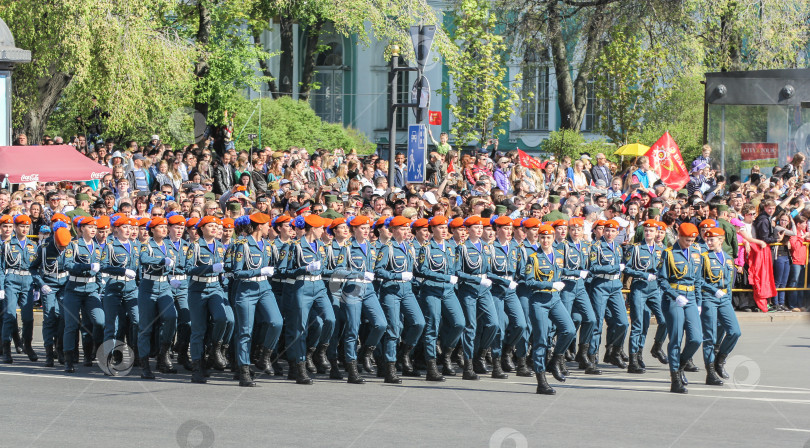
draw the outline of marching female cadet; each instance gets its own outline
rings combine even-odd
[[[688,384],[683,370],[685,362],[697,351],[702,340],[701,323],[698,308],[699,297],[703,282],[701,257],[693,243],[698,235],[697,227],[690,223],[682,223],[679,228],[679,237],[677,242],[663,252],[659,265],[657,277],[659,289],[663,291],[662,300],[669,338],[668,351],[671,380],[671,393],[687,393],[686,384]],[[685,335],[685,343],[681,345]]]
[[[113,240],[105,246],[102,252],[100,261],[102,274],[106,274],[106,282],[102,295],[102,301],[105,317],[104,342],[116,339],[117,334],[126,334],[131,343],[137,345],[139,320],[138,303],[138,287],[136,281],[139,262],[139,243],[130,241],[131,232],[138,230],[133,228],[129,218],[118,216],[111,220],[113,227]],[[128,331],[124,327],[126,318],[130,319]],[[136,346],[136,359],[140,360]],[[142,355],[148,357],[148,352]]]
[[[581,320],[579,328],[579,346],[574,360],[579,363],[579,368],[584,370],[586,374],[602,374],[597,366],[590,362],[588,354],[596,320],[591,300],[585,287],[585,280],[588,275],[590,251],[590,245],[583,240],[584,222],[583,218],[573,218],[567,222],[568,238],[557,248],[562,252],[563,264],[561,278],[566,287],[560,293],[563,304],[571,315],[577,314]]]
[[[529,355],[529,344],[533,328],[531,319],[529,317],[530,308],[529,303],[533,291],[523,282],[518,280],[518,286],[516,290],[522,308],[526,317],[527,329],[520,341],[516,347],[515,354],[518,363],[525,365],[533,373],[532,362]],[[536,218],[528,218],[521,221],[521,226],[524,228],[525,238],[520,244],[521,250],[521,263],[520,270],[517,274],[517,278],[523,278],[525,267],[529,257],[539,249],[539,237],[538,230],[541,224],[540,220]]]
[[[60,331],[64,331],[63,324],[60,325],[61,303],[68,274],[65,268],[65,251],[71,240],[70,232],[65,223],[58,223],[54,225],[53,236],[47,239],[37,250],[37,257],[29,268],[33,278],[33,287],[41,293],[43,318],[42,331],[46,356],[45,367],[54,367],[55,349]]]
[[[192,382],[202,384],[207,383],[205,368],[203,362],[204,343],[210,317],[211,322],[209,356],[219,368],[224,369],[225,363],[221,351],[226,322],[225,302],[227,298],[221,282],[221,274],[224,269],[224,246],[215,238],[218,231],[218,219],[212,216],[206,216],[199,220],[197,227],[200,238],[190,246],[187,255],[187,272],[190,277],[188,297],[191,316],[192,333],[191,338]]]
[[[360,376],[357,366],[357,348],[361,318],[369,321],[369,332],[363,347],[363,353],[359,356],[364,362],[366,371],[371,370],[371,357],[387,326],[386,320],[373,286],[376,253],[368,239],[370,231],[370,219],[365,216],[356,216],[347,220],[353,235],[351,242],[342,248],[333,274],[346,279],[341,304],[341,310],[346,322],[344,337],[345,360],[349,383],[362,384],[365,380]]]
[[[629,300],[631,329],[630,330],[628,373],[641,374],[645,373],[645,369],[641,364],[639,359],[643,350],[643,338],[646,334],[647,328],[644,324],[645,309],[649,307],[662,325],[665,320],[663,316],[656,278],[656,274],[663,249],[655,241],[658,231],[658,222],[649,218],[643,224],[643,241],[633,244],[625,254],[625,273],[633,279],[631,284]]]
[[[388,225],[393,238],[380,249],[375,266],[375,275],[383,279],[380,292],[381,304],[386,316],[388,325],[383,338],[383,351],[386,363],[385,383],[400,383],[401,379],[397,377],[395,363],[400,361],[403,376],[419,376],[412,364],[410,354],[421,336],[425,326],[425,320],[412,289],[413,271],[416,258],[414,248],[408,242],[411,220],[398,215],[390,221]],[[402,337],[402,346],[397,358],[397,343]]]
[[[606,308],[610,308],[609,326],[613,326],[615,330],[615,336],[605,341],[606,351],[606,359],[611,363],[622,369],[627,367],[619,355],[620,349],[628,326],[625,302],[622,293],[621,273],[625,266],[622,261],[622,247],[614,242],[618,232],[619,224],[614,220],[609,220],[604,223],[604,232],[602,240],[594,243],[591,248],[589,265],[592,276],[592,290],[591,299],[593,304],[596,320],[589,350],[592,364],[598,368],[597,361],[603,328]]]
[[[273,276],[275,270],[272,249],[265,239],[269,231],[270,216],[262,213],[250,214],[249,235],[244,239],[239,241],[234,248],[232,271],[234,278],[238,280],[234,296],[237,319],[237,361],[239,368],[239,385],[245,387],[256,386],[250,374],[250,348],[254,322],[267,327],[267,331],[257,332],[265,335],[263,341],[254,341],[263,345],[263,351],[269,352],[275,349],[283,324],[281,314],[269,283],[268,278]]]
[[[69,273],[63,300],[64,310],[65,328],[63,338],[63,348],[65,356],[65,372],[74,374],[75,370],[74,366],[76,342],[76,334],[81,324],[80,314],[89,316],[91,320],[93,329],[93,338],[96,344],[103,342],[105,316],[99,295],[100,289],[97,283],[97,275],[100,270],[101,251],[93,239],[96,232],[96,224],[94,219],[90,217],[82,217],[79,221],[78,228],[79,236],[75,241],[71,242],[65,250],[65,268]]]
[[[451,235],[451,239],[448,240],[450,247],[455,248],[464,243],[468,235],[467,229],[465,225],[464,226],[465,218],[458,217],[450,221],[448,225]]]
[[[183,237],[186,222],[182,215],[171,212],[167,215],[168,235],[167,243],[171,246],[176,255],[175,264],[172,268],[169,280],[177,314],[177,338],[175,348],[177,355],[177,362],[188,371],[192,370],[191,361],[189,355],[189,348],[191,333],[191,320],[188,302],[188,280],[186,272],[186,263],[189,244]]]
[[[33,295],[30,293],[33,279],[29,270],[31,263],[36,259],[36,244],[27,238],[32,220],[26,215],[17,215],[13,217],[14,227],[14,235],[2,244],[2,255],[0,259],[0,268],[3,272],[0,276],[5,281],[0,283],[4,286],[6,305],[3,311],[3,322],[2,339],[4,348],[3,353],[3,363],[12,363],[11,348],[12,334],[15,330],[17,325],[17,306],[20,305],[22,321],[22,336],[24,351],[31,362],[37,361],[38,358],[32,347],[34,321],[33,310]]]
[[[507,353],[511,356],[512,348],[521,344],[521,340],[527,332],[526,317],[516,291],[517,285],[516,279],[523,268],[522,252],[518,242],[512,239],[514,221],[506,216],[501,216],[491,221],[495,229],[496,238],[492,245],[492,254],[490,260],[490,278],[494,281],[492,298],[498,314],[497,323],[498,328],[492,348],[493,378],[506,378],[507,374],[503,373],[502,353]],[[517,375],[522,376],[532,376],[527,366],[518,367]]]
[[[534,367],[537,379],[537,394],[555,395],[556,391],[548,385],[545,374],[546,370],[550,370],[555,379],[561,382],[565,381],[562,366],[565,351],[575,336],[575,328],[568,312],[560,299],[559,292],[566,286],[560,279],[560,272],[563,265],[562,255],[553,249],[554,237],[554,229],[548,225],[541,225],[538,230],[540,242],[540,249],[530,256],[525,266],[522,281],[533,291],[530,300],[530,317],[534,329],[532,334]],[[546,365],[550,340],[549,335],[553,324],[556,328],[557,340],[550,363]]]
[[[445,381],[444,377],[438,371],[436,362],[437,342],[440,333],[443,352],[451,352],[458,342],[465,325],[463,311],[454,290],[458,280],[456,274],[457,254],[446,242],[448,230],[448,219],[443,216],[435,216],[429,222],[432,237],[428,243],[420,248],[414,275],[425,280],[420,287],[419,301],[426,321],[424,342],[425,348],[425,359],[427,366],[426,381]]]
[[[289,317],[287,324],[291,329],[291,335],[288,339],[288,351],[295,367],[293,371],[294,378],[298,384],[312,384],[312,380],[309,376],[306,364],[307,352],[307,328],[310,321],[310,312],[314,310],[313,316],[318,316],[322,321],[321,340],[329,342],[335,323],[335,316],[321,277],[325,268],[323,260],[325,252],[320,242],[321,234],[324,230],[324,220],[316,215],[305,216],[304,234],[290,245],[286,269],[287,275],[294,279],[293,294],[289,306]]]
[[[668,365],[668,359],[666,354],[662,348],[666,340],[667,333],[666,326],[666,320],[662,305],[661,291],[657,287],[655,293],[660,313],[656,315],[657,327],[652,348],[650,352],[661,364]],[[667,235],[666,229],[667,225],[660,221],[656,221],[657,227],[655,241],[656,245],[662,248],[668,247],[665,241]],[[644,320],[641,336],[640,347],[645,346],[647,332],[649,327],[652,314],[649,306],[644,308]],[[640,351],[639,354],[639,364],[642,368],[646,368]]]
[[[493,345],[499,317],[490,291],[493,283],[487,275],[490,268],[491,248],[480,239],[483,232],[480,216],[470,216],[464,222],[469,237],[455,249],[458,259],[456,275],[459,279],[457,294],[464,313],[466,324],[461,337],[464,355],[463,380],[477,380],[478,378],[472,362],[484,364],[484,352]],[[443,352],[443,375],[455,376],[451,361],[451,352]],[[476,334],[480,323],[480,338],[476,342]],[[504,372],[500,372],[496,377],[500,377]]]
[[[172,271],[177,261],[178,253],[167,238],[168,226],[166,219],[162,217],[155,217],[146,225],[152,238],[140,248],[141,281],[138,291],[139,332],[138,341],[138,349],[141,356],[142,379],[154,379],[149,362],[149,355],[151,348],[153,328],[157,325],[159,330],[159,349],[156,367],[160,373],[178,373],[172,363],[169,351],[177,329],[177,311],[175,307],[173,291],[169,282]]]
[[[326,355],[330,368],[330,379],[342,380],[343,377],[339,367],[338,356],[338,347],[344,332],[345,320],[340,308],[342,293],[346,283],[346,278],[340,276],[330,275],[327,281],[327,293],[335,315],[336,321],[330,341],[327,347]],[[350,242],[351,233],[344,217],[333,220],[326,232],[331,233],[333,237],[331,243],[325,247],[325,256],[324,261],[327,271],[332,273],[337,266],[339,257],[344,247]]]
[[[294,232],[291,226],[291,218],[287,215],[279,215],[271,221],[271,225],[277,235],[272,244],[277,255],[275,269],[275,274],[271,279],[271,288],[277,301],[284,323],[278,347],[273,357],[272,364],[275,376],[283,376],[283,369],[278,361],[280,354],[286,351],[290,367],[290,374],[292,374],[294,363],[292,359],[289,345],[292,341],[292,329],[290,325],[289,300],[294,279],[290,278],[286,272],[288,252]]]
[[[713,228],[708,231],[706,240],[709,251],[703,254],[703,262],[702,307],[700,315],[703,335],[703,355],[707,371],[706,384],[719,386],[723,384],[721,377],[727,379],[728,375],[724,369],[725,360],[735,346],[742,333],[734,311],[731,299],[731,293],[735,272],[733,261],[727,253],[723,252],[722,247],[726,232],[720,228]],[[725,332],[722,340],[718,342],[719,350],[715,356],[715,345],[717,325],[719,320]]]

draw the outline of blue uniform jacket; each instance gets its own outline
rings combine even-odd
[[[439,245],[435,240],[431,239],[426,245],[419,248],[419,253],[415,271],[415,275],[424,279],[424,286],[439,288],[452,291],[454,287],[450,282],[450,277],[456,275],[457,260],[457,255],[454,249],[447,244]]]
[[[699,307],[701,302],[702,274],[702,263],[701,256],[694,245],[684,250],[677,242],[663,251],[658,270],[658,285],[664,299],[674,300],[681,294],[691,301],[693,296]],[[685,288],[694,287],[694,294],[690,294]],[[678,290],[677,285],[683,287]]]
[[[718,304],[724,303],[731,300],[731,292],[736,271],[731,257],[727,254],[723,252],[707,252],[702,254],[703,267],[702,300]],[[715,297],[716,292],[720,289],[724,290],[726,294],[719,299]]]

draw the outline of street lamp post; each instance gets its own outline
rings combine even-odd
[[[8,146],[12,143],[11,119],[12,97],[11,98],[12,86],[12,73],[15,65],[23,63],[29,63],[31,60],[31,52],[16,47],[12,33],[4,21],[0,18],[0,146]]]

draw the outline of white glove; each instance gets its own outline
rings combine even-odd
[[[682,295],[678,295],[676,299],[676,304],[681,307],[685,307],[687,305],[688,301],[686,297]]]
[[[311,272],[315,271],[320,270],[321,266],[321,262],[319,261],[314,261],[310,263],[306,266],[307,273],[308,272],[312,273]]]
[[[100,264],[98,263],[91,263],[90,268],[91,273],[94,274],[100,271]]]
[[[454,285],[457,284],[458,281],[458,277],[456,276],[451,275],[450,278],[450,284]]]
[[[620,272],[623,272],[624,271],[626,266],[624,265],[626,264],[620,264]]]
[[[375,276],[373,272],[364,272],[364,277],[363,275],[364,280],[369,281],[373,281],[375,278]]]
[[[492,285],[492,281],[489,279],[485,277],[483,277],[482,279],[481,277],[480,285],[488,288],[489,287]]]
[[[647,280],[651,282],[655,280],[656,280],[657,276],[654,274],[651,273],[647,275]]]
[[[52,288],[51,287],[47,285],[43,285],[40,290],[43,295],[46,295],[51,293],[52,292]]]
[[[586,279],[587,275],[588,275],[588,271],[583,271],[585,270],[581,271],[580,270],[579,277],[582,279]]]
[[[5,292],[4,290],[0,290],[0,300],[6,299],[5,298]]]
[[[125,272],[125,277],[130,280],[135,279],[136,275],[136,273],[135,271],[130,269],[126,269]]]
[[[715,294],[715,297],[719,299],[720,298],[726,295],[725,291],[718,289]]]
[[[224,263],[214,263],[212,267],[214,273],[220,273],[222,272],[224,267],[223,264]]]
[[[510,281],[509,286],[508,284],[508,289],[513,290],[515,290],[518,285],[515,281]]]
[[[405,281],[409,281],[413,279],[413,273],[411,272],[404,272],[400,275],[402,275],[402,280]]]
[[[698,308],[698,311],[699,315],[702,314],[702,307],[700,306],[696,307]]]
[[[164,258],[164,263],[167,268],[170,268],[174,266],[174,260],[169,257],[165,257],[167,258]]]
[[[260,271],[260,275],[265,276],[272,276],[274,273],[274,267],[266,266],[267,267],[262,267]]]
[[[182,284],[183,283],[179,280],[175,279],[171,279],[170,281],[170,285],[171,287],[176,289],[180,287]]]
[[[552,289],[557,290],[555,291],[560,291],[564,289],[565,285],[563,282],[561,282],[557,281],[559,282],[554,282],[552,285]]]

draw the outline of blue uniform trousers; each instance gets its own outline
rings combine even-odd
[[[529,317],[532,323],[532,343],[534,367],[535,372],[546,371],[547,352],[550,347],[550,335],[553,325],[556,329],[557,339],[553,354],[561,354],[565,351],[576,336],[576,331],[569,313],[556,293],[536,292],[530,299],[530,312]]]
[[[256,333],[264,338],[256,341],[269,350],[274,350],[282,330],[283,321],[280,310],[271,289],[256,282],[241,281],[236,291],[234,307],[236,318],[237,333],[235,338],[237,353],[237,362],[241,366],[250,364],[250,356],[254,323],[266,328]]]
[[[658,290],[657,283],[639,280],[635,280],[631,285],[630,300],[630,330],[629,353],[634,354],[641,352],[643,350],[649,325],[651,313],[655,314],[658,324],[658,328],[655,340],[662,341],[665,336],[666,320],[663,314],[661,306],[661,299]],[[660,336],[663,332],[664,336]]]
[[[411,282],[404,282],[386,281],[380,289],[381,303],[388,325],[383,338],[383,354],[388,362],[396,362],[397,350],[397,344],[401,336],[404,345],[415,346],[423,332],[425,327],[425,319],[412,290]]]
[[[597,324],[596,317],[591,300],[588,296],[583,279],[574,281],[576,282],[564,281],[565,287],[560,293],[563,304],[571,316],[576,329],[579,326],[579,344],[590,344],[593,337],[594,328]]]
[[[714,362],[715,358],[714,346],[718,347],[719,354],[728,355],[734,348],[741,335],[741,330],[730,299],[728,299],[719,304],[710,300],[703,300],[700,317],[703,335],[703,352],[704,362],[708,364]],[[716,333],[718,326],[719,322],[726,331],[720,341]]]
[[[458,288],[458,296],[465,320],[465,326],[461,338],[465,359],[473,359],[475,353],[480,350],[490,348],[495,340],[495,334],[498,328],[498,311],[488,288],[478,285],[463,285]]]
[[[382,308],[376,294],[372,283],[363,283],[349,280],[343,296],[341,307],[345,320],[344,345],[345,359],[348,363],[357,359],[357,347],[361,322],[364,320],[368,321],[368,332],[364,346],[377,346],[388,325]],[[346,293],[352,288],[357,288],[351,293]]]
[[[319,316],[323,322],[320,336],[318,342],[326,343],[332,335],[335,323],[335,315],[322,280],[296,280],[294,284],[288,286],[291,291],[291,300],[288,306],[290,318],[287,323],[289,330],[289,339],[287,340],[288,358],[294,362],[303,362],[306,358],[307,334],[309,330],[308,325],[311,321],[311,314]]]
[[[701,327],[701,321],[695,300],[693,292],[689,292],[687,297],[690,301],[683,307],[678,306],[674,300],[664,299],[662,303],[666,315],[667,331],[669,336],[668,355],[670,369],[673,373],[680,369],[681,360],[685,361],[691,358],[698,349],[703,339]],[[687,337],[682,345],[683,336]]]
[[[177,327],[177,311],[175,307],[172,289],[167,281],[161,282],[143,279],[139,287],[137,306],[139,317],[138,351],[141,356],[146,356],[151,352],[152,333],[157,325],[159,333],[159,342],[160,346],[172,344]]]
[[[600,346],[603,329],[603,323],[605,319],[606,309],[610,309],[609,324],[615,329],[615,333],[608,332],[606,346],[620,346],[626,333],[628,325],[625,303],[622,294],[622,283],[618,280],[602,280],[598,278],[593,278],[590,296],[596,319],[589,349],[589,354],[593,355],[597,354]]]
[[[3,310],[3,318],[4,324],[2,328],[2,340],[8,342],[12,340],[12,335],[17,325],[17,316],[16,311],[18,306],[20,307],[23,326],[23,339],[28,341],[33,334],[33,299],[31,291],[32,283],[32,277],[29,275],[21,275],[9,273],[5,278],[5,307]]]
[[[465,327],[464,313],[458,299],[451,289],[423,284],[420,289],[420,297],[419,301],[425,320],[424,343],[425,360],[436,359],[436,345],[439,335],[441,335],[441,343],[444,350],[452,350],[458,342]]]
[[[498,314],[498,325],[492,347],[492,355],[496,357],[501,357],[503,346],[511,346],[516,347],[516,356],[523,357],[526,355],[526,348],[523,339],[528,333],[528,327],[526,314],[524,313],[522,305],[515,291],[507,288],[496,288],[493,297],[493,301]]]
[[[189,290],[188,300],[191,317],[191,357],[193,361],[201,360],[204,352],[204,343],[210,315],[212,325],[209,334],[210,340],[214,342],[222,341],[225,334],[226,316],[225,303],[227,299],[220,283],[204,283],[192,281]]]
[[[105,327],[105,316],[101,301],[97,293],[78,292],[74,290],[68,285],[65,291],[64,297],[62,301],[64,320],[63,349],[65,352],[74,350],[76,347],[76,334],[81,325],[80,310],[82,316],[87,316],[91,322],[93,337],[98,345],[102,343]]]

